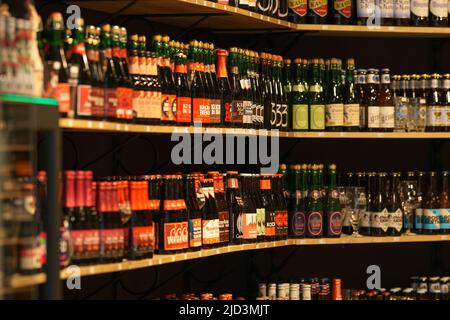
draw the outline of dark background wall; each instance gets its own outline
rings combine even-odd
[[[374,263],[382,268],[382,287],[408,286],[408,276],[415,275],[448,274],[450,266],[449,244],[428,244],[321,246],[293,247],[229,254],[153,268],[82,278],[82,291],[65,291],[66,298],[115,298],[128,299],[157,297],[169,292],[231,292],[235,294],[253,296],[257,281],[284,280],[315,276],[342,277],[344,287],[363,288],[367,278],[366,267]],[[295,38],[296,34],[256,35],[214,33],[210,31],[185,33],[184,30],[131,18],[126,24],[130,33],[146,33],[148,39],[157,32],[164,32],[176,39],[185,41],[194,38],[213,42],[219,47],[239,46],[252,49],[269,51],[287,56],[355,58],[357,67],[390,67],[393,73],[411,73],[450,72],[450,49],[448,40],[382,38],[358,38],[302,36],[289,48],[291,40]],[[324,163],[335,162],[341,171],[408,170],[450,169],[449,144],[445,142],[439,150],[438,144],[430,140],[355,140],[321,140],[281,139],[280,144],[280,159],[286,163],[319,162]],[[174,166],[170,160],[171,143],[169,135],[143,135],[64,133],[64,169],[93,169],[96,176],[139,174],[212,169],[205,166]],[[52,10],[65,11],[65,5],[60,1],[36,1],[44,20]],[[108,17],[103,13],[87,10],[81,10],[87,24],[97,24]],[[237,166],[239,171],[258,171],[257,166]],[[123,143],[119,152],[111,153],[112,148]],[[111,22],[120,24],[125,18],[117,17]],[[218,170],[225,171],[226,167],[218,166]],[[175,36],[184,34],[181,39]]]

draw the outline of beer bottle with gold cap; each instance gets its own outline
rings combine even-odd
[[[379,95],[380,124],[379,131],[390,132],[394,131],[395,119],[395,110],[394,103],[390,86],[390,70],[386,68],[381,70],[381,83]]]
[[[294,60],[293,67],[293,79],[291,96],[290,107],[291,118],[291,123],[290,128],[294,131],[307,131],[309,127],[308,122],[308,95],[307,89],[304,84],[305,78],[304,80],[303,63],[302,59],[299,58]]]
[[[312,167],[312,179],[311,188],[309,192],[309,197],[306,212],[306,237],[313,238],[318,238],[323,236],[323,202],[322,195],[320,191],[319,172],[319,166],[315,164]]]
[[[358,131],[360,128],[360,104],[358,100],[357,93],[355,85],[355,66],[354,59],[348,59],[347,62],[346,78],[343,95],[344,109],[344,131]]]
[[[315,131],[323,131],[325,128],[325,101],[323,84],[320,75],[320,70],[321,64],[319,64],[319,59],[313,59],[311,65],[311,76],[309,84],[309,120],[310,130]]]
[[[336,188],[336,164],[331,164],[328,168],[328,188],[326,198],[325,208],[326,214],[324,214],[323,222],[324,226],[325,232],[324,232],[327,237],[340,237],[342,230],[342,210],[337,189]]]
[[[429,83],[428,97],[427,104],[428,111],[427,112],[427,119],[426,130],[431,132],[442,131],[444,126],[444,111],[445,113],[444,101],[442,93],[439,87],[440,75],[438,74],[432,74]]]
[[[344,123],[344,109],[342,89],[342,85],[340,69],[338,67],[338,59],[333,58],[331,61],[331,78],[328,84],[327,89],[327,103],[325,107],[325,125],[327,131],[342,131]]]
[[[379,77],[377,69],[369,69],[367,76],[367,84],[366,88],[367,98],[366,97],[367,105],[367,121],[368,125],[367,130],[370,131],[379,131],[380,127],[380,117],[379,94]]]

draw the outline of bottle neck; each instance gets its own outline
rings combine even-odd
[[[219,78],[228,78],[227,66],[226,63],[227,58],[226,54],[218,54],[217,63],[217,70],[216,70],[218,79]]]

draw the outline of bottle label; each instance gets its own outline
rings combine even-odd
[[[116,90],[113,88],[105,88],[104,92],[105,96],[105,112],[108,118],[116,118],[117,114],[116,115],[117,106],[118,102],[116,94]]]
[[[384,232],[386,232],[388,227],[388,213],[387,209],[385,209],[380,212],[372,212],[370,218],[370,222],[371,228],[380,229]]]
[[[275,212],[267,210],[266,209],[266,213],[265,222],[266,222],[265,229],[265,235],[268,236],[275,236],[275,225],[276,227],[275,218]]]
[[[291,233],[296,236],[303,236],[305,235],[306,227],[306,217],[304,212],[301,212],[297,211],[292,214],[291,221]]]
[[[231,113],[232,123],[236,123],[239,124],[243,122],[243,101],[239,100],[233,100],[232,105],[232,109],[231,107],[232,112]]]
[[[323,105],[310,105],[310,117],[311,117],[310,121],[311,129],[314,130],[324,130],[325,128],[325,106]]]
[[[309,235],[314,236],[320,236],[322,235],[323,225],[323,217],[321,212],[310,212],[307,216],[307,230]]]
[[[70,110],[70,87],[69,83],[58,83],[54,89],[54,97],[57,101],[58,99],[59,108],[59,112],[64,113],[68,113]]]
[[[393,106],[384,106],[379,108],[380,114],[380,128],[386,128],[393,129],[395,125],[395,107]]]
[[[444,115],[445,107],[439,106],[428,106],[427,119],[427,126],[433,127],[437,127],[444,126]]]
[[[189,231],[189,247],[200,247],[202,244],[202,222],[201,218],[197,218],[195,219],[189,219],[188,223]]]
[[[352,14],[352,1],[350,0],[334,0],[334,9],[341,15],[345,17],[346,18],[350,18]]]
[[[164,121],[174,121],[175,119],[175,114],[173,113],[174,105],[176,110],[176,95],[166,94],[162,94],[162,100],[161,107],[162,105],[161,120]]]
[[[343,126],[344,122],[344,105],[342,104],[327,104],[326,107],[325,117],[326,121],[326,127],[328,127]]]
[[[422,230],[423,226],[423,209],[419,208],[415,209],[414,221],[415,225],[415,229],[420,230]]]
[[[438,209],[424,209],[423,211],[423,215],[422,219],[423,227],[424,230],[439,230],[440,228],[440,210]]]
[[[132,93],[131,89],[124,87],[118,87],[116,90],[117,99],[118,103],[116,113],[117,111],[117,118],[120,119],[130,119],[131,114],[130,113],[132,109]]]
[[[149,96],[148,99],[150,103],[148,110],[148,118],[153,119],[160,120],[162,115],[161,104],[162,96],[161,92],[157,91],[148,91],[147,94]]]
[[[77,88],[77,115],[87,116],[91,116],[92,115],[91,102],[91,86],[89,85],[78,85]]]
[[[360,117],[360,105],[358,104],[345,104],[344,107],[344,126],[349,127],[359,127]]]
[[[210,123],[220,124],[221,120],[221,115],[220,100],[216,99],[211,99],[210,102],[210,110],[211,114],[210,119]]]
[[[427,0],[411,0],[411,11],[415,16],[422,17],[428,17],[429,13],[429,1]]]
[[[360,214],[359,227],[360,228],[362,227],[367,228],[371,227],[371,219],[372,213],[368,211],[365,211]]]
[[[388,215],[388,227],[391,228],[395,229],[398,233],[399,232],[402,230],[403,224],[403,215],[401,209],[398,209],[394,212],[389,212]]]
[[[252,102],[247,100],[244,100],[243,103],[243,114],[242,123],[245,124],[252,124],[252,119],[253,113],[252,106]]]
[[[224,103],[225,117],[225,121],[227,124],[231,124],[232,122],[232,103],[228,102],[226,102]]]
[[[179,123],[189,123],[191,120],[191,98],[189,97],[177,97],[176,100],[176,105],[177,109],[176,116],[176,121]]]
[[[360,0],[358,1],[357,2],[357,17],[360,18],[366,18],[370,17],[374,15],[375,7],[375,0]]]
[[[266,215],[265,208],[257,208],[257,235],[260,236],[264,236],[265,234],[265,227],[266,223],[265,219]]]
[[[442,208],[444,209],[440,209],[440,229],[443,230],[450,230],[450,209]]]
[[[134,114],[136,118],[145,118],[145,91],[141,90],[135,90],[133,91],[132,102],[132,107]]]
[[[309,8],[316,14],[321,17],[323,17],[327,16],[328,10],[328,4],[327,0],[308,0],[309,2]]]
[[[254,213],[244,213],[243,216],[243,222],[242,220],[243,226],[243,238],[246,239],[256,239],[257,237],[257,214],[256,212]]]
[[[410,17],[410,0],[394,0],[394,17],[397,19],[409,19]]]
[[[202,220],[202,240],[203,244],[214,244],[219,243],[220,239],[219,220],[220,219],[215,219],[207,220],[203,219],[205,220]]]
[[[280,105],[281,117],[281,122],[280,127],[286,129],[288,126],[288,105],[286,104],[282,104]]]
[[[380,107],[376,106],[368,106],[368,127],[371,128],[380,128]]]
[[[153,226],[141,226],[132,228],[133,250],[139,252],[148,252],[154,245],[154,231]]]
[[[124,248],[124,240],[125,242],[124,233],[124,228],[116,228],[114,229],[101,229],[101,248],[102,256],[112,256],[119,255],[118,252],[123,252]]]
[[[283,234],[283,229],[284,223],[283,218],[284,220],[283,211],[277,210],[275,212],[275,235],[277,235],[278,236]]]
[[[307,11],[307,0],[289,0],[289,7],[293,12],[302,17],[303,17],[306,15]]]
[[[37,270],[42,268],[42,249],[39,243],[35,245],[22,246],[20,249],[20,254],[19,252],[20,260],[20,269],[23,270]]]
[[[331,235],[335,236],[336,235],[340,235],[342,231],[342,212],[336,211],[335,211],[328,214],[328,234]]]
[[[352,211],[343,209],[343,217],[342,226],[345,227],[352,227],[351,220],[351,212]],[[361,214],[360,216],[360,220],[362,218]]]
[[[379,4],[381,16],[383,18],[393,18],[394,14],[394,7],[393,0],[380,0]]]
[[[100,234],[99,230],[92,229],[94,230],[84,230],[83,241],[83,248],[84,252],[92,253],[97,255],[100,251]]]
[[[229,212],[227,211],[218,212],[219,224],[220,242],[228,242],[229,240]]]
[[[293,120],[292,118],[293,128],[295,130],[308,130],[308,105],[296,104],[295,103],[292,107],[292,114]]]
[[[175,250],[184,249],[188,247],[188,222],[178,222],[176,223],[164,223],[164,250]]]
[[[448,16],[448,0],[430,0],[430,11],[434,16],[442,18],[447,18]]]

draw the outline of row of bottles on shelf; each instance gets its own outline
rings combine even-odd
[[[450,8],[448,4],[448,0],[387,0],[383,1],[371,0],[212,0],[212,2],[217,2],[223,4],[240,7],[240,8],[296,23],[303,24],[307,23],[312,24],[328,24],[347,25],[352,24],[373,26],[378,25],[390,26],[394,25],[401,26],[424,26],[447,27],[449,22],[448,19]]]

